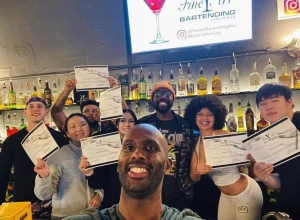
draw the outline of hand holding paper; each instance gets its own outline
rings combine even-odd
[[[45,178],[45,177],[49,176],[50,173],[49,168],[46,162],[47,161],[45,161],[40,158],[38,158],[36,165],[35,164],[34,170],[41,178]]]

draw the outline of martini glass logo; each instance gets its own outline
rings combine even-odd
[[[285,14],[300,14],[300,0],[284,0],[284,8]]]

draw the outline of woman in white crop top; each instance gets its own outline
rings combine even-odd
[[[207,174],[209,175],[221,192],[218,210],[218,220],[255,220],[260,219],[261,210],[263,199],[261,189],[255,181],[246,175],[240,173],[237,167],[214,169],[208,164],[206,164],[205,153],[202,139],[206,136],[229,134],[230,132],[221,129],[225,126],[225,120],[228,112],[219,97],[215,95],[209,95],[196,97],[190,102],[185,111],[185,117],[193,129],[199,130],[201,135],[195,147],[192,157],[190,169],[190,176],[193,181],[199,181],[201,176]]]

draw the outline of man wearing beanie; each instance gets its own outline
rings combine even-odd
[[[21,144],[22,141],[27,134],[37,125],[44,120],[48,112],[45,101],[43,99],[36,97],[29,99],[24,110],[24,114],[27,119],[27,126],[10,136],[6,138],[3,144],[2,150],[0,154],[0,205],[5,201],[5,197],[9,179],[10,173],[12,166],[14,166],[15,183],[14,186],[14,193],[13,201],[29,201],[33,204],[34,210],[33,214],[40,214],[41,201],[37,199],[34,193],[34,189],[36,173],[34,171],[34,165],[26,153]],[[60,132],[48,127],[49,131],[57,143],[61,147],[69,142],[67,140]],[[38,217],[38,215],[34,215],[34,217]]]
[[[163,203],[170,207],[174,207],[181,211],[185,208],[188,208],[188,202],[192,195],[192,189],[193,183],[189,175],[191,155],[192,139],[192,132],[184,118],[177,114],[171,109],[175,98],[175,92],[169,81],[158,81],[153,87],[151,101],[156,111],[155,113],[141,118],[138,122],[139,124],[146,123],[155,126],[164,135],[168,142],[169,148],[169,156],[172,160],[172,167],[170,173],[164,177],[162,196]]]

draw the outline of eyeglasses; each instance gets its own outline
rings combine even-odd
[[[122,118],[121,117],[120,122],[124,123],[128,122],[129,123],[134,123],[134,120],[132,119],[128,119]]]
[[[171,96],[172,94],[172,92],[168,91],[163,92],[159,91],[158,91],[154,93],[154,96],[157,97],[162,97],[162,96],[166,97],[166,98]]]

